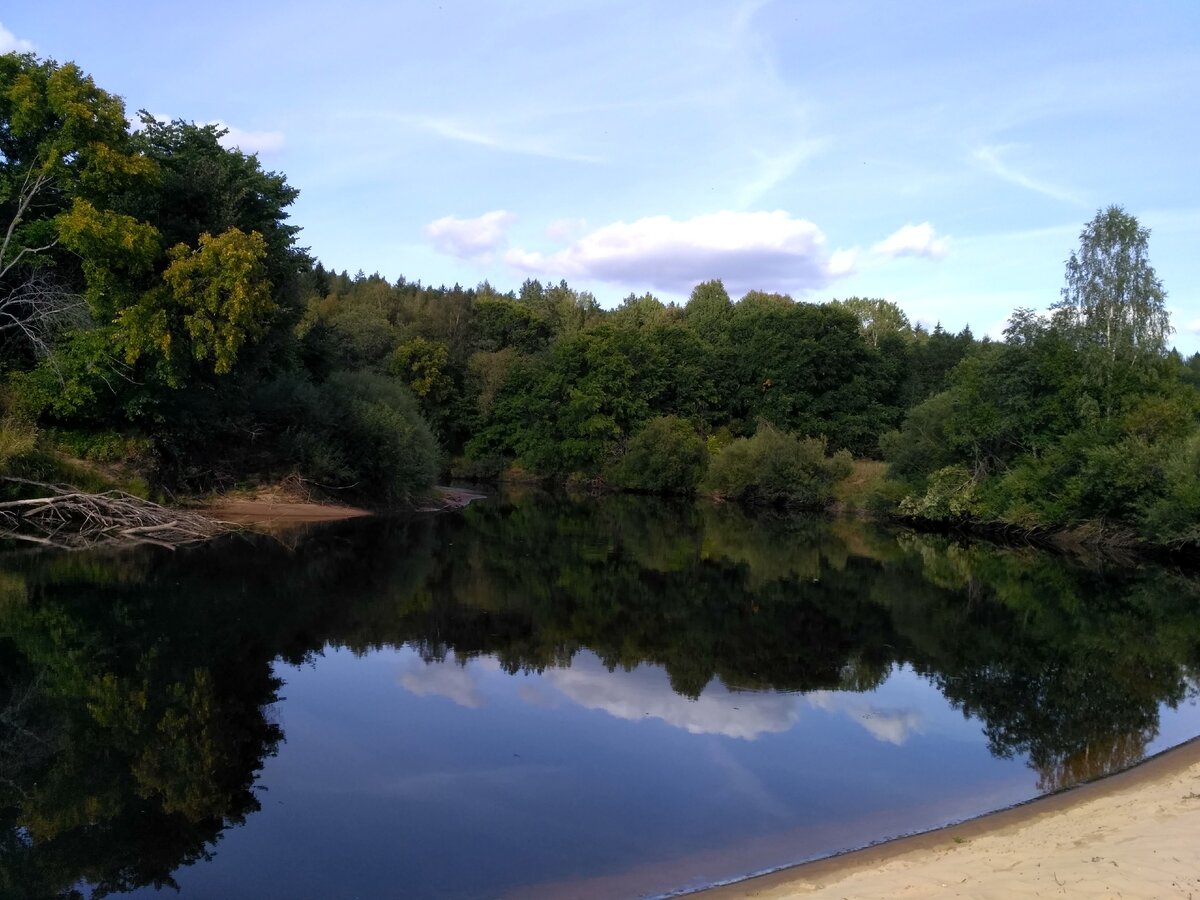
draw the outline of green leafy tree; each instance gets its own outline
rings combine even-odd
[[[1148,258],[1149,231],[1117,205],[1098,212],[1080,234],[1080,247],[1068,258],[1062,299],[1053,307],[1059,320],[1070,330],[1083,355],[1097,400],[1106,416],[1118,410],[1122,396],[1135,384],[1155,375],[1155,365],[1166,351],[1166,340],[1172,331],[1165,305],[1166,294]]]
[[[33,55],[0,55],[0,350],[6,341],[12,348],[11,361],[18,354],[47,356],[54,335],[64,327],[83,325],[85,309],[79,300],[83,285],[79,248],[70,245],[73,228],[83,218],[90,223],[87,249],[104,256],[121,257],[131,240],[133,265],[138,266],[153,238],[113,207],[115,196],[136,184],[152,183],[158,174],[154,163],[131,148],[121,99],[98,88],[76,65],[37,60]],[[82,256],[84,269],[93,263],[90,255]]]
[[[856,316],[859,321],[862,333],[869,346],[878,350],[882,341],[888,336],[897,336],[907,339],[912,338],[913,332],[906,314],[894,303],[882,299],[853,297],[842,300],[834,300],[831,304],[842,308]]]
[[[267,250],[259,232],[246,233],[234,228],[214,238],[207,233],[200,235],[196,251],[181,243],[168,253],[170,263],[162,274],[163,289],[144,292],[137,303],[118,312],[118,336],[128,363],[135,364],[142,355],[157,355],[165,382],[174,388],[183,385],[189,360],[210,362],[215,375],[230,373],[243,346],[262,337],[276,308],[263,263]]]
[[[733,304],[720,278],[700,283],[694,288],[684,309],[684,318],[688,325],[700,336],[711,343],[719,342],[726,331]]]

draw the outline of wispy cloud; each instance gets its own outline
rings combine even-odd
[[[1004,161],[1003,155],[1012,149],[1011,145],[981,145],[972,154],[972,158],[984,168],[991,175],[1026,189],[1060,201],[1085,208],[1089,204],[1077,193],[1066,188],[1046,182],[1023,173]]]
[[[829,251],[824,233],[813,223],[779,210],[771,212],[745,212],[723,211],[682,220],[659,216],[607,225],[584,235],[563,250],[549,255],[514,248],[505,255],[506,262],[524,273],[587,278],[627,285],[645,286],[676,293],[687,293],[696,283],[713,278],[722,278],[731,292],[740,293],[755,288],[791,292],[818,289],[853,271],[855,259],[854,251]]]
[[[555,146],[552,142],[544,138],[532,137],[514,137],[504,134],[501,130],[476,124],[465,124],[452,118],[388,113],[373,113],[372,117],[388,119],[408,127],[448,140],[479,146],[500,152],[582,163],[597,164],[604,161],[600,157]]]
[[[505,210],[495,210],[474,218],[442,217],[425,226],[424,232],[439,252],[464,260],[487,260],[492,252],[502,247],[507,241],[507,228],[517,219],[514,214]]]
[[[753,205],[774,188],[786,181],[805,163],[827,146],[827,141],[815,139],[800,140],[789,149],[775,154],[757,154],[755,174],[740,189],[738,197],[740,203],[744,208]]]
[[[11,53],[26,53],[34,51],[34,46],[30,41],[18,38],[0,23],[0,55]]]
[[[874,245],[871,251],[874,255],[890,258],[895,258],[907,256],[931,259],[941,259],[947,255],[949,244],[946,238],[937,236],[935,230],[929,222],[916,225],[905,225],[880,242]]]

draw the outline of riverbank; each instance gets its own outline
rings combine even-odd
[[[1196,835],[1200,833],[1200,738],[1116,775],[954,826],[787,869],[705,892],[706,900],[820,898],[959,897],[1000,898],[1047,896],[1153,898],[1200,896],[1200,868],[1196,861]]]
[[[200,507],[199,511],[213,518],[224,522],[271,531],[283,530],[298,526],[370,516],[376,514],[369,509],[331,502],[321,502],[307,493],[283,484],[260,487],[252,491],[224,495],[210,500]],[[463,508],[484,495],[459,488],[436,486],[428,496],[414,500],[413,507],[416,512],[446,511]]]

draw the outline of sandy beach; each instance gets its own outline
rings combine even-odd
[[[369,516],[375,514],[366,509],[340,504],[315,501],[303,492],[284,486],[265,486],[249,493],[225,495],[201,507],[202,512],[218,520],[271,532],[285,530],[299,526]],[[414,506],[415,512],[437,512],[463,508],[476,500],[481,499],[486,495],[459,488],[437,486]]]
[[[812,898],[910,898],[943,897],[1000,898],[1054,897],[1105,898],[1200,898],[1200,738],[1109,778],[958,825],[800,866],[706,892],[705,900]]]

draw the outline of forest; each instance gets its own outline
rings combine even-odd
[[[1112,205],[1084,224],[1061,286],[1047,285],[1047,313],[1015,309],[1001,341],[914,324],[893,302],[865,297],[809,302],[758,290],[734,299],[716,278],[697,285],[682,305],[634,293],[607,310],[586,290],[529,279],[515,289],[447,287],[328,270],[301,245],[288,211],[299,191],[253,156],[222,146],[220,127],[136,115],[75,65],[11,54],[0,57],[0,465],[10,495],[23,479],[97,487],[115,482],[136,493],[172,498],[295,476],[328,496],[379,506],[403,505],[443,477],[465,480],[540,479],[595,489],[710,496],[756,504],[850,508],[917,521],[1072,533],[1082,539],[1196,548],[1200,543],[1200,353],[1187,360],[1172,349],[1165,290],[1149,261],[1149,232],[1127,211]]]

